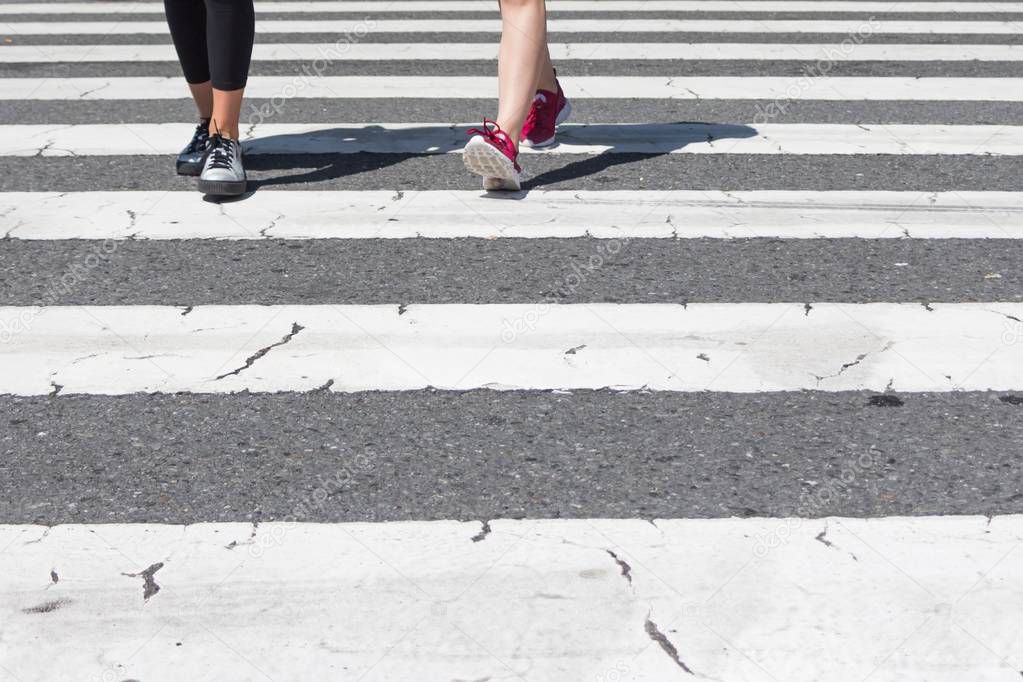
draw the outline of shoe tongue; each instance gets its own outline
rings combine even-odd
[[[546,94],[542,91],[538,91],[534,98],[534,102],[546,103],[548,101]]]

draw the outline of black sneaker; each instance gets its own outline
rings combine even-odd
[[[205,160],[209,139],[209,121],[198,123],[190,143],[179,153],[176,162],[176,170],[179,175],[197,176],[201,173]]]
[[[199,191],[209,195],[234,196],[243,194],[246,189],[246,175],[242,163],[241,145],[239,141],[214,134],[210,139],[208,151],[198,184]]]

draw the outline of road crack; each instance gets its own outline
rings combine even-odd
[[[157,562],[139,573],[122,573],[123,576],[130,577],[139,577],[143,578],[143,593],[144,601],[148,601],[153,596],[159,592],[161,588],[154,580],[154,574],[164,566],[164,562]]]
[[[650,618],[648,614],[644,627],[645,631],[651,640],[658,644],[663,651],[674,661],[676,665],[690,675],[696,675],[680,657],[677,649],[666,636]]]
[[[847,370],[852,367],[859,365],[865,359],[873,353],[868,351],[857,356],[855,360],[850,362],[844,363],[836,373],[831,375],[818,375],[811,373],[817,381],[818,387],[822,381],[840,376]],[[876,352],[881,353],[888,351],[894,345],[894,341],[889,341],[884,347]]]
[[[622,576],[626,579],[630,586],[632,585],[632,579],[631,575],[632,567],[625,561],[619,557],[616,553],[609,549],[605,549],[608,555],[617,563],[620,568]]]
[[[473,543],[477,543],[483,541],[491,532],[491,528],[488,520],[482,520],[481,523],[481,531],[470,539]]]
[[[217,376],[214,380],[220,380],[229,376],[236,375],[243,371],[248,369],[257,361],[263,357],[274,348],[284,345],[291,341],[304,327],[296,322],[294,322],[290,332],[276,342],[260,349],[246,359],[243,365],[229,372]]]

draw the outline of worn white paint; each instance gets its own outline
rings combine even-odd
[[[0,526],[0,669],[17,682],[138,679],[153,682],[207,679],[256,680],[579,680],[641,682],[688,679],[757,682],[879,681],[1012,682],[1023,655],[1018,623],[1023,604],[1023,519],[1018,515],[863,519],[559,520],[492,520],[485,536],[480,522],[304,523],[141,525]],[[315,498],[295,498],[296,519],[315,511]],[[145,598],[144,571],[162,562],[151,578],[160,590]],[[660,632],[666,647],[652,640]]]
[[[936,21],[873,19],[814,20],[726,19],[554,19],[548,21],[549,33],[737,33],[761,34],[784,33],[838,34],[865,37],[876,34],[1016,35],[1020,29],[1017,21]],[[356,36],[383,33],[501,33],[501,19],[375,19],[367,14],[367,18],[342,20],[326,19],[265,20],[255,22],[257,34],[282,33],[312,33]],[[14,35],[100,35],[163,34],[168,30],[165,21],[116,21],[55,22],[4,22],[5,32]]]
[[[1017,192],[781,191],[585,191],[539,190],[506,196],[470,191],[259,191],[244,201],[218,204],[200,201],[193,192],[129,191],[91,192],[0,192],[0,235],[13,239],[271,239],[460,238],[508,238],[589,237],[605,239],[654,238],[902,238],[1023,239],[1023,195]]]
[[[557,146],[541,150],[523,149],[525,154],[675,153],[689,154],[836,154],[1023,155],[1023,126],[995,125],[925,125],[903,124],[873,125],[831,124],[685,124],[624,122],[612,124],[565,124],[559,128]],[[473,124],[409,123],[258,124],[244,128],[245,154],[411,153],[418,154],[461,153]],[[60,156],[176,154],[191,135],[195,123],[159,124],[0,125],[0,156]]]
[[[820,1],[794,0],[790,2],[773,0],[599,0],[549,0],[546,4],[550,12],[732,12],[746,14],[774,12],[805,12],[812,13],[845,12],[861,14],[906,13],[951,13],[974,14],[997,13],[1023,13],[1023,2],[894,2],[824,0]],[[370,14],[418,12],[496,12],[496,5],[490,0],[445,0],[434,2],[411,0],[368,1],[350,0],[319,0],[315,1],[255,2],[255,9],[260,13],[364,12]],[[89,2],[23,3],[0,3],[0,16],[10,14],[158,14],[163,12],[163,3],[141,2]]]
[[[1023,101],[1023,78],[913,77],[676,77],[586,76],[561,79],[571,99],[625,99],[638,98],[703,99],[806,100]],[[297,74],[293,77],[257,76],[249,79],[245,94],[251,98],[263,98],[282,103],[291,98],[455,98],[492,99],[497,93],[497,80],[491,77],[421,76],[326,76]],[[83,77],[79,78],[0,78],[0,100],[141,100],[187,98],[189,93],[180,77]],[[243,111],[243,122],[251,117],[251,110]],[[264,116],[273,118],[272,106]],[[772,115],[765,104],[766,119]]]
[[[640,304],[397,305],[203,306],[190,310],[160,306],[0,307],[0,393],[29,395],[52,393],[122,394],[140,392],[306,391],[329,385],[335,391],[442,389],[597,389],[692,391],[895,390],[902,391],[1023,390],[1023,303],[842,304],[815,303],[808,312],[802,303]],[[620,241],[597,242],[589,261],[569,263],[550,289],[570,293],[602,266],[602,258],[629,247]],[[89,276],[88,256],[49,286],[56,293]],[[115,252],[117,242],[106,242],[103,248]]]
[[[841,61],[1023,61],[1023,45],[974,44],[863,44],[857,45],[798,43],[552,43],[549,47],[553,60],[582,59],[589,61],[624,60],[719,60]],[[456,61],[497,59],[497,45],[490,43],[448,43],[440,56],[434,43],[354,43],[342,46],[326,43],[264,43],[255,45],[252,57],[254,61],[364,61],[433,60]],[[177,58],[172,45],[18,45],[0,46],[0,63],[113,62],[176,62]]]

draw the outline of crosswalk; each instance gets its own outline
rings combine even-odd
[[[158,2],[0,2],[0,680],[428,680],[629,681],[1018,680],[1023,668],[1023,548],[1023,194],[1022,2],[549,0],[551,52],[576,112],[552,150],[524,153],[525,192],[485,196],[458,157],[469,127],[494,110],[497,13],[491,0],[292,0],[257,2],[257,41],[242,122],[253,194],[233,202],[206,202],[171,165],[194,119]]]

